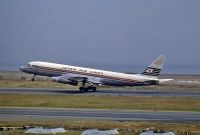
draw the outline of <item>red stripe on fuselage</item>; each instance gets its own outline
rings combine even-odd
[[[59,73],[60,73],[60,72],[64,74],[65,73],[71,73],[83,75],[96,77],[107,78],[105,79],[119,80],[125,82],[132,83],[136,83],[139,81],[134,81],[136,80],[122,78],[110,76],[102,75],[93,74],[84,72],[74,71],[73,71],[62,69],[53,68],[40,66],[34,66],[32,67],[38,70],[40,70],[47,71],[47,70],[52,72],[53,71]]]

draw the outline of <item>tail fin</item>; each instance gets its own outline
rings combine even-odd
[[[146,69],[145,71],[140,74],[144,75],[153,76],[158,76],[159,75],[164,64],[165,58],[165,56],[161,55],[155,59]]]

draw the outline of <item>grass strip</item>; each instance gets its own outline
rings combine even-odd
[[[21,107],[43,107],[64,108],[78,108],[99,109],[115,109],[136,110],[151,110],[158,111],[162,110],[167,111],[200,111],[200,99],[198,98],[184,97],[141,97],[135,96],[137,97],[123,96],[97,96],[75,95],[41,95],[21,94],[4,94],[0,95],[0,106]]]
[[[169,123],[149,122],[129,122],[109,121],[96,121],[90,120],[92,121],[84,120],[35,120],[25,120],[21,121],[0,121],[0,126],[18,126],[16,127],[25,126],[34,126],[53,127],[51,128],[59,127],[63,127],[70,130],[70,132],[62,134],[63,135],[80,135],[81,132],[86,129],[95,129],[93,128],[103,129],[103,130],[116,128],[120,129],[120,134],[125,135],[135,135],[140,133],[144,129],[153,127],[155,130],[159,130],[167,132],[171,131],[175,132],[176,135],[190,134],[191,135],[199,135],[200,133],[200,123]],[[18,135],[18,134],[22,135],[25,134],[21,131],[12,132],[14,131],[5,133],[3,135],[13,134]]]

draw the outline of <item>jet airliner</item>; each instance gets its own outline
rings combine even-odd
[[[169,81],[173,79],[158,79],[158,75],[159,75],[163,66],[165,60],[165,56],[161,55],[153,61],[142,73],[138,74],[129,74],[116,72],[101,70],[88,68],[73,66],[60,64],[45,62],[39,61],[35,61],[29,62],[26,66],[22,66],[21,65],[20,70],[26,73],[33,74],[32,82],[33,80],[34,82],[34,77],[37,75],[52,77],[52,81],[76,86],[80,84],[79,90],[82,92],[85,92],[89,90],[96,91],[96,86],[104,85],[113,86],[132,86],[153,85],[157,85],[161,82]]]

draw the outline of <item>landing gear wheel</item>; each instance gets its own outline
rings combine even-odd
[[[93,92],[96,92],[96,87],[92,87]]]
[[[84,88],[84,92],[88,92],[88,88]]]
[[[32,76],[31,81],[34,82],[35,80],[34,76],[33,78]]]
[[[81,87],[79,88],[80,92],[84,92],[84,87]]]
[[[90,87],[79,87],[80,92],[89,92],[87,91],[92,90],[94,93],[96,91],[96,87],[92,86],[88,86]]]
[[[96,87],[92,86],[90,86],[86,89],[91,90],[94,92],[96,91]]]
[[[33,75],[33,77],[31,79],[32,83],[33,81],[34,83],[35,79],[34,77],[37,75]]]

